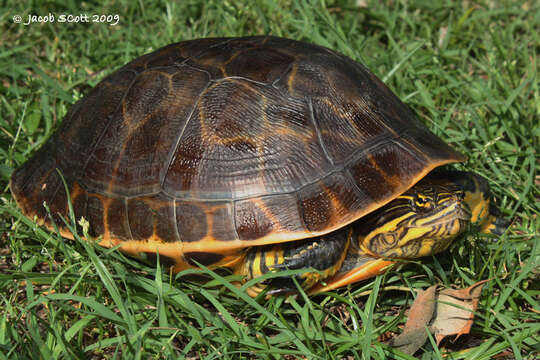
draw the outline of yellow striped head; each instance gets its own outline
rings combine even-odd
[[[406,192],[398,197],[388,204],[358,221],[355,225],[360,250],[368,255],[380,257],[412,259],[444,251],[455,237],[462,233],[468,228],[469,224],[478,225],[482,231],[495,233],[501,230],[502,221],[491,214],[493,208],[490,204],[489,187],[484,179],[472,173],[443,171],[431,174]]]

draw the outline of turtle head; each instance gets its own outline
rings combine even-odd
[[[416,258],[444,251],[454,238],[472,226],[485,233],[501,235],[509,224],[500,217],[497,210],[492,204],[488,184],[485,179],[473,173],[453,171],[438,171],[430,174],[410,189],[386,205],[363,218],[356,223],[360,251],[372,256],[394,258]]]
[[[484,178],[476,174],[470,172],[452,171],[441,171],[435,173],[435,177],[439,179],[443,179],[454,184],[462,191],[464,195],[463,199],[464,205],[470,214],[470,223],[482,233],[491,234],[499,236],[503,234],[511,222],[503,218],[500,212],[493,203],[493,198],[490,191],[488,181]]]

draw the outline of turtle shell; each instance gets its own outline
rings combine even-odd
[[[199,39],[170,45],[136,59],[108,76],[73,106],[57,131],[37,153],[12,175],[11,190],[23,213],[51,227],[44,202],[65,237],[73,237],[59,217],[68,217],[68,198],[72,203],[76,218],[84,217],[90,224],[90,236],[101,237],[101,243],[107,246],[120,245],[125,252],[141,256],[158,253],[180,271],[195,260],[206,265],[222,265],[234,260],[239,249],[321,235],[343,227],[388,202],[409,188],[436,166],[463,160],[462,156],[429,131],[385,85],[362,65],[324,47],[276,37],[260,37]]]

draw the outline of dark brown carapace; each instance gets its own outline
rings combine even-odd
[[[263,37],[202,39],[173,44],[136,59],[107,77],[73,107],[51,139],[11,177],[11,190],[23,213],[50,227],[51,222],[42,203],[46,203],[65,237],[73,237],[58,218],[68,216],[68,195],[72,201],[76,219],[83,217],[89,221],[91,237],[99,237],[103,246],[115,246],[132,255],[143,257],[159,252],[162,263],[170,264],[177,271],[193,266],[196,262],[209,266],[231,266],[242,260],[247,248],[320,236],[341,228],[384,205],[408,189],[434,168],[465,159],[419,123],[409,109],[378,79],[359,63],[323,47],[281,38]],[[64,176],[68,190],[66,194],[59,172]]]

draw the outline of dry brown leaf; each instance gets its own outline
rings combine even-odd
[[[436,286],[432,286],[425,291],[419,290],[416,298],[411,306],[406,324],[402,333],[396,337],[387,342],[387,344],[407,354],[412,355],[424,344],[428,337],[428,333],[427,328],[433,316],[435,310]]]
[[[433,286],[424,291],[420,290],[411,307],[403,332],[386,343],[406,354],[412,355],[428,340],[428,330],[434,335],[438,345],[445,336],[469,334],[473,321],[474,313],[477,308],[482,287],[487,280],[484,280],[464,289],[446,289],[439,291]]]
[[[435,336],[438,345],[444,337],[451,335],[456,335],[458,336],[469,333],[473,323],[474,312],[476,311],[483,285],[488,280],[484,280],[464,289],[455,290],[453,289],[446,289],[439,292],[437,296],[437,302],[434,319],[432,320],[431,331]]]

